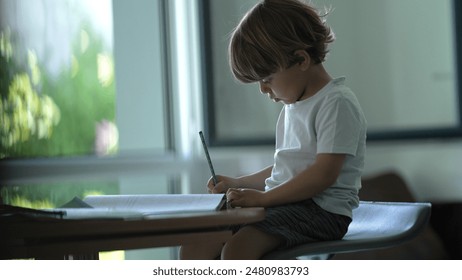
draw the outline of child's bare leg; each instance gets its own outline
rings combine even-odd
[[[179,253],[180,259],[187,260],[211,260],[219,258],[221,251],[223,247],[223,243],[206,243],[190,244],[181,246]]]
[[[265,254],[275,249],[281,243],[281,239],[276,236],[265,233],[252,226],[245,226],[235,233],[231,239],[224,245],[221,256],[222,259],[236,259],[240,260],[245,259],[259,259]]]

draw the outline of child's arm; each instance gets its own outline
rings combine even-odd
[[[265,184],[266,179],[271,176],[272,166],[266,168],[259,171],[246,176],[235,178],[219,175],[217,175],[218,184],[214,186],[212,178],[208,180],[207,187],[211,193],[224,193],[230,188],[246,188],[260,190],[264,190]]]
[[[231,206],[253,207],[255,206],[262,207],[266,207],[280,205],[304,200],[312,197],[321,192],[333,184],[337,179],[343,165],[346,155],[342,154],[318,154],[314,164],[310,166],[288,181],[280,185],[265,192],[242,189],[233,189],[228,192],[228,200],[232,201]]]

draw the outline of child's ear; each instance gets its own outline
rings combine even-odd
[[[304,70],[308,69],[311,63],[311,58],[309,54],[308,54],[306,50],[298,50],[294,52],[295,56],[297,56],[298,63],[302,70]]]

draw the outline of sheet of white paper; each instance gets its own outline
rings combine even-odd
[[[63,219],[137,219],[154,215],[175,213],[194,212],[215,211],[220,210],[224,203],[224,194],[168,194],[164,195],[158,194],[147,194],[145,195],[110,195],[88,196],[83,200],[76,198],[59,208],[49,209],[42,209],[54,212],[64,212]]]
[[[160,194],[151,195],[145,194],[147,195],[115,195],[93,196],[87,196],[83,201],[88,204],[97,209],[107,209],[117,211],[137,212],[143,215],[162,214],[170,213],[193,212],[214,211],[219,210],[225,195],[221,194],[174,194],[158,195]]]

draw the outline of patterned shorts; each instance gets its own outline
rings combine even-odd
[[[279,248],[280,249],[291,247],[300,244],[320,240],[337,240],[342,238],[346,233],[351,222],[351,218],[343,215],[334,214],[327,211],[318,206],[311,198],[304,201],[281,206],[271,207],[266,209],[266,217],[263,221],[251,224],[263,232],[281,237],[283,241]]]

